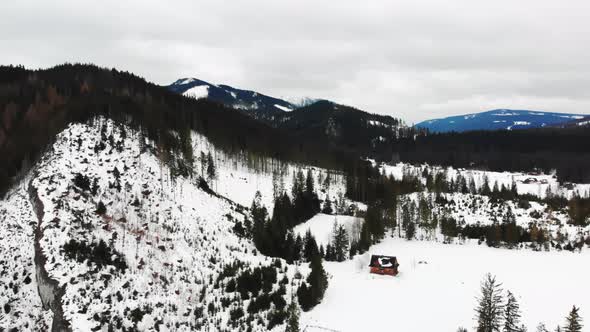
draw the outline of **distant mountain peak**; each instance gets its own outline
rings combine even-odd
[[[174,92],[182,94],[188,97],[199,98],[207,98],[234,108],[245,112],[257,118],[269,118],[281,113],[291,111],[299,106],[282,99],[276,98],[254,91],[236,88],[229,85],[223,84],[216,85],[196,78],[180,78],[170,85],[166,87]]]
[[[508,130],[538,128],[559,125],[584,118],[586,116],[579,114],[561,113],[532,110],[494,109],[488,111],[428,120],[416,124],[416,127],[426,128],[433,132],[461,132],[475,130]]]

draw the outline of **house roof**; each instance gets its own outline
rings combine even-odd
[[[372,255],[371,258],[370,262],[369,267],[392,268],[396,268],[399,265],[395,256],[376,255]]]

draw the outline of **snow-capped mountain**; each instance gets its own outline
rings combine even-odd
[[[416,127],[426,128],[433,132],[461,132],[475,130],[508,130],[538,128],[563,124],[576,120],[583,119],[586,115],[525,110],[497,109],[484,112],[429,120],[416,124]]]
[[[189,97],[198,98],[207,98],[231,107],[239,109],[258,118],[266,118],[275,114],[290,111],[300,106],[282,99],[272,97],[253,91],[236,88],[226,85],[219,85],[213,84],[194,78],[184,78],[176,81],[167,87],[172,91]]]

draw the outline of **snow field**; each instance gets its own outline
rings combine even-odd
[[[523,313],[523,321],[531,332],[542,321],[552,330],[557,324],[564,324],[564,318],[574,304],[581,307],[581,316],[587,320],[590,315],[590,299],[587,295],[587,281],[590,277],[590,268],[586,263],[590,258],[590,252],[586,250],[581,253],[561,252],[535,252],[528,250],[514,250],[491,248],[471,242],[464,245],[446,245],[441,243],[422,241],[408,241],[396,238],[387,238],[382,242],[371,247],[369,252],[342,263],[327,262],[323,265],[330,276],[328,289],[323,302],[311,311],[302,315],[301,326],[314,325],[345,332],[381,330],[384,323],[398,331],[455,331],[460,325],[472,332],[476,323],[474,310],[481,280],[489,272],[495,275],[505,289],[511,290],[517,297]],[[381,254],[397,256],[400,264],[400,274],[396,277],[373,275],[368,272],[369,254]]]

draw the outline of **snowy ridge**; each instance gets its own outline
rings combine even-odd
[[[237,221],[243,222],[248,213],[241,206],[229,200],[210,195],[197,187],[194,180],[171,176],[171,170],[152,154],[156,147],[135,132],[109,120],[99,119],[92,124],[73,124],[58,136],[56,142],[37,166],[31,184],[36,190],[43,209],[41,246],[47,259],[46,270],[66,290],[62,299],[64,315],[74,331],[88,331],[107,323],[116,330],[135,327],[139,330],[162,330],[188,331],[196,329],[242,331],[244,320],[230,320],[229,312],[241,308],[245,311],[250,300],[224,291],[226,279],[219,277],[227,265],[240,262],[242,270],[250,266],[268,266],[277,261],[258,254],[250,241],[239,237],[232,230]],[[35,226],[35,218],[29,195],[24,185],[15,190],[0,205],[4,221],[0,226],[9,246],[1,248],[4,257],[14,257],[14,263],[3,262],[2,267],[14,271],[19,290],[7,299],[4,290],[0,299],[11,303],[11,314],[0,316],[1,325],[19,328],[42,329],[51,323],[51,311],[40,307],[34,275],[32,233]],[[91,248],[103,240],[113,253],[103,264],[84,257],[83,250],[72,257],[65,248],[65,244]],[[296,268],[283,263],[276,279],[293,278]],[[267,324],[262,311],[260,323],[253,322],[254,331],[267,331]],[[224,175],[236,171],[218,167],[223,178],[231,181],[232,177]],[[259,181],[260,188],[269,184],[272,192],[272,174],[270,180]],[[219,181],[218,187],[237,188],[227,182]],[[5,272],[0,277],[6,282],[14,276]],[[105,206],[105,212],[96,212],[100,202]],[[289,288],[283,298],[288,301],[291,297]],[[220,305],[225,297],[230,305]],[[306,272],[308,267],[300,267],[301,272]],[[88,183],[77,174],[87,177]]]
[[[548,112],[543,112],[524,110],[497,109],[485,112],[427,120],[416,124],[416,127],[426,128],[433,132],[460,132],[474,130],[507,130],[537,128],[565,124],[574,120],[583,119],[586,115]]]

